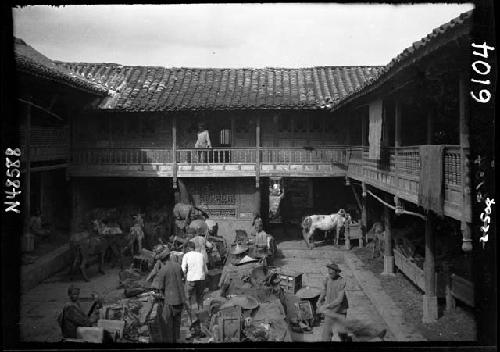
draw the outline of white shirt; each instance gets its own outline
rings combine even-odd
[[[196,281],[205,279],[205,273],[208,271],[206,267],[206,263],[203,254],[199,252],[195,251],[191,251],[184,254],[181,265],[183,272],[187,274],[186,277],[187,281]]]
[[[195,144],[195,148],[211,148],[211,143],[208,130],[205,130],[197,133],[199,134],[197,135],[198,139],[196,143]]]

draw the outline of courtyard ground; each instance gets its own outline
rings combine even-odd
[[[454,312],[444,314],[444,302],[440,302],[439,318],[437,322],[428,324],[422,323],[422,297],[423,293],[409,280],[400,272],[397,272],[394,277],[387,277],[380,274],[383,272],[383,257],[372,259],[372,254],[370,249],[366,248],[356,248],[351,251],[361,260],[364,269],[373,273],[374,277],[379,280],[383,291],[387,293],[402,311],[404,322],[413,324],[420,334],[430,341],[472,341],[476,340],[476,325],[472,309],[458,303]]]

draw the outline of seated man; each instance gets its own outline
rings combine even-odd
[[[71,285],[67,292],[71,302],[66,303],[61,314],[59,315],[58,320],[64,338],[77,338],[77,327],[91,327],[97,320],[99,316],[95,314],[91,315],[92,311],[88,314],[84,313],[80,305],[79,299],[80,289]]]
[[[273,236],[267,233],[263,229],[263,222],[261,218],[256,218],[254,228],[251,233],[255,233],[254,243],[256,248],[256,253],[255,253],[257,257],[266,257],[268,262],[267,264],[270,264],[269,261],[276,252],[276,247],[275,242]]]

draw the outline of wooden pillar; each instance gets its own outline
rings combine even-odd
[[[452,286],[451,271],[448,263],[444,262],[442,266],[443,268],[443,275],[445,280],[445,292],[446,308],[446,312],[451,312],[455,310],[455,308],[456,302],[454,297],[452,294]]]
[[[363,203],[360,199],[359,196],[356,191],[353,183],[350,184],[350,185],[355,198],[357,204],[360,211],[362,211],[363,207]],[[364,239],[364,234],[362,231],[362,235],[360,239],[359,240],[359,246],[360,248],[364,247],[364,243],[365,237]],[[362,222],[360,224],[360,230],[363,231]]]
[[[365,242],[367,244],[367,240],[366,235],[368,230],[367,229],[367,202],[366,183],[362,181],[362,199],[361,220],[361,226],[362,236]]]
[[[389,128],[389,122],[387,110],[387,104],[383,102],[382,110],[383,122],[383,136],[382,145],[385,147],[389,147],[390,143],[389,138],[390,138],[389,133],[390,129]]]
[[[261,145],[260,136],[260,116],[257,117],[256,126],[256,131],[255,129],[256,137],[256,161],[255,166],[256,180],[255,178],[256,184],[256,189],[259,189],[260,177],[260,143]],[[260,195],[259,198],[260,200]]]
[[[176,146],[177,142],[177,118],[175,114],[174,115],[172,119],[172,162],[173,184],[173,188],[177,190],[177,150]]]
[[[273,137],[273,147],[279,147],[279,139],[278,135],[279,125],[279,119],[280,117],[279,113],[275,113],[275,114],[273,117],[273,126],[274,130]]]
[[[431,211],[427,211],[427,217],[425,227],[425,252],[424,271],[425,293],[423,296],[423,323],[434,323],[438,318],[438,305],[436,293],[436,284],[435,261],[435,244],[433,232],[433,214]]]
[[[467,222],[467,215],[471,213],[469,167],[467,158],[469,146],[469,117],[468,100],[469,98],[466,85],[466,78],[464,74],[461,74],[459,78],[459,122],[460,144],[461,166],[462,211],[461,228],[463,239],[462,250],[469,253],[472,249],[471,228],[470,223]]]
[[[24,209],[25,213],[23,219],[23,233],[25,236],[29,234],[30,231],[29,226],[29,222],[31,210],[30,195],[31,197],[31,177],[30,152],[31,130],[31,105],[26,103],[25,108],[26,109],[25,116],[25,129],[24,152],[25,167],[24,190]]]
[[[402,127],[401,120],[401,108],[400,104],[397,100],[394,102],[395,126],[395,138],[394,142],[395,150],[395,179],[396,187],[400,188],[399,167],[400,169],[399,150],[402,144],[401,127]]]
[[[362,110],[359,111],[359,112],[361,119],[361,145],[364,146],[368,145],[367,141],[366,140],[367,126],[367,122],[368,122],[365,115],[364,115]]]
[[[384,264],[384,268],[383,275],[394,276],[394,258],[392,244],[392,228],[391,217],[392,213],[390,208],[384,205]]]
[[[398,101],[395,101],[395,107],[394,105],[395,113],[395,147],[399,147],[402,145],[401,126],[402,128],[401,119],[401,107]]]

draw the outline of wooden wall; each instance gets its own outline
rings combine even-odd
[[[234,130],[232,147],[255,147],[255,127],[257,119],[261,118],[261,146],[266,147],[293,147],[347,144],[350,139],[349,134],[357,135],[359,128],[351,122],[355,117],[322,111],[287,111],[271,110],[259,111],[250,111],[181,112],[171,113],[108,113],[104,112],[83,114],[75,117],[74,129],[73,133],[76,147],[112,147],[123,148],[127,147],[158,148],[172,148],[172,135],[171,120],[174,114],[177,118],[177,142],[178,148],[194,148],[197,137],[197,121],[204,121],[209,129],[213,148],[220,147],[220,129],[231,129],[231,120],[234,119]]]
[[[241,229],[250,231],[253,218],[254,204],[255,178],[228,178],[223,180],[200,178],[182,178],[188,192],[192,196],[194,203],[198,205],[202,204],[207,208],[211,219],[213,219],[219,224],[219,234],[223,236],[231,243],[234,241],[235,229]]]

